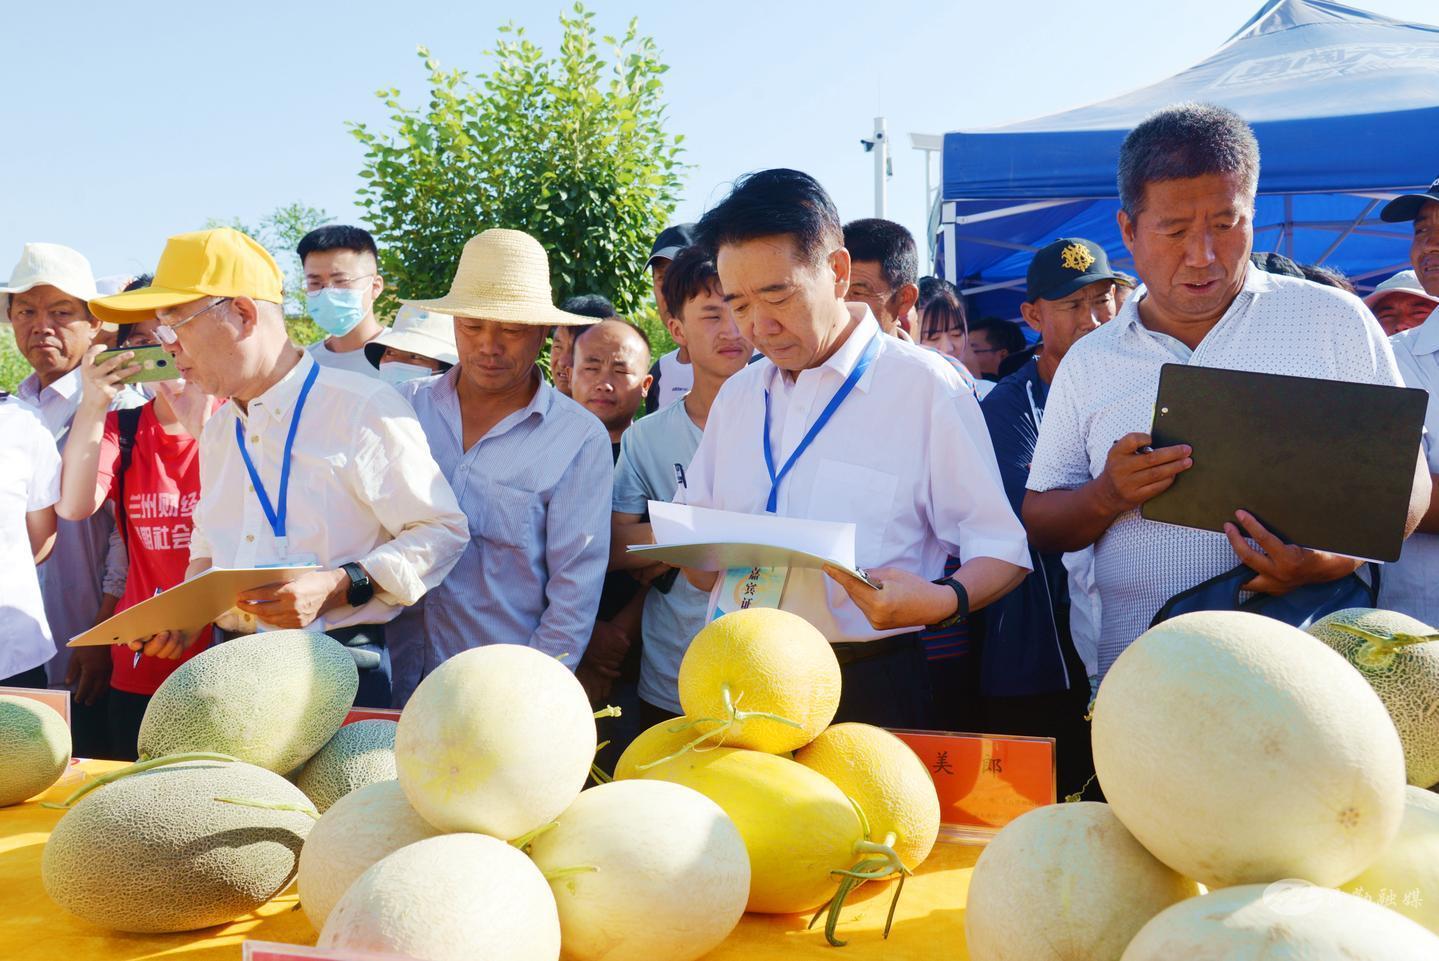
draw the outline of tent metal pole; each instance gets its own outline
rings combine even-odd
[[[1334,253],[1344,240],[1353,234],[1378,204],[1379,200],[1370,200],[1369,202],[1350,225],[1340,233],[1315,261],[1315,265],[1323,265],[1327,258]]]
[[[1292,261],[1294,253],[1293,195],[1287,193],[1284,197],[1284,224],[1280,239],[1287,255]]]

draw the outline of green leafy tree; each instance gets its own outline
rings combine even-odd
[[[224,220],[212,219],[205,224],[206,228],[231,227],[248,235],[262,244],[273,256],[285,274],[285,313],[292,337],[302,344],[320,339],[324,335],[308,318],[303,272],[296,250],[300,240],[310,231],[332,221],[331,215],[321,209],[295,202],[277,208],[253,224],[238,219]]]
[[[358,202],[380,245],[382,270],[393,293],[405,299],[444,295],[465,241],[488,227],[523,229],[541,241],[548,251],[556,301],[575,293],[600,292],[627,314],[639,313],[650,300],[649,280],[643,268],[651,243],[674,209],[680,185],[680,136],[667,133],[661,76],[666,70],[653,39],[640,35],[633,19],[622,38],[597,38],[592,14],[579,5],[560,17],[563,34],[558,53],[551,58],[515,25],[501,26],[490,72],[474,79],[466,71],[443,69],[423,46],[419,51],[428,74],[429,98],[423,109],[403,105],[398,88],[378,92],[391,114],[383,131],[355,122],[350,129],[366,150]]]

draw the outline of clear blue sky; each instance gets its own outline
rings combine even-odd
[[[24,241],[46,240],[75,246],[90,258],[99,276],[151,268],[167,236],[217,218],[255,220],[278,205],[299,200],[350,220],[361,155],[344,121],[380,121],[384,112],[373,91],[394,85],[414,104],[425,92],[416,46],[425,43],[443,64],[482,72],[499,23],[513,19],[549,50],[556,43],[561,2],[534,0],[524,4],[425,0],[331,4],[253,0],[249,3],[146,2],[131,6],[53,1],[6,5],[0,73],[6,146],[0,152],[0,271],[9,271]],[[1158,3],[1151,0],[891,0],[821,4],[791,0],[731,0],[715,3],[596,0],[601,30],[618,33],[631,15],[657,40],[670,67],[666,87],[672,128],[686,137],[688,169],[678,219],[694,219],[744,171],[782,164],[808,170],[829,188],[845,219],[873,214],[872,160],[859,147],[875,116],[886,115],[894,151],[889,213],[921,237],[925,220],[923,155],[909,148],[908,133],[981,127],[1053,112],[1114,95],[1171,74],[1207,56],[1259,8],[1263,0]],[[1439,21],[1436,0],[1356,0],[1358,5],[1401,19]]]

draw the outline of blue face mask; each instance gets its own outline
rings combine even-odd
[[[307,296],[307,305],[311,319],[323,330],[332,336],[341,337],[353,330],[365,316],[362,292],[347,288],[325,288]]]

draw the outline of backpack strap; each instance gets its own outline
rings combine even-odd
[[[122,409],[117,412],[119,457],[116,479],[117,494],[116,515],[116,522],[123,544],[129,549],[127,533],[127,515],[125,493],[125,478],[132,461],[137,432],[144,408],[143,406]]]

